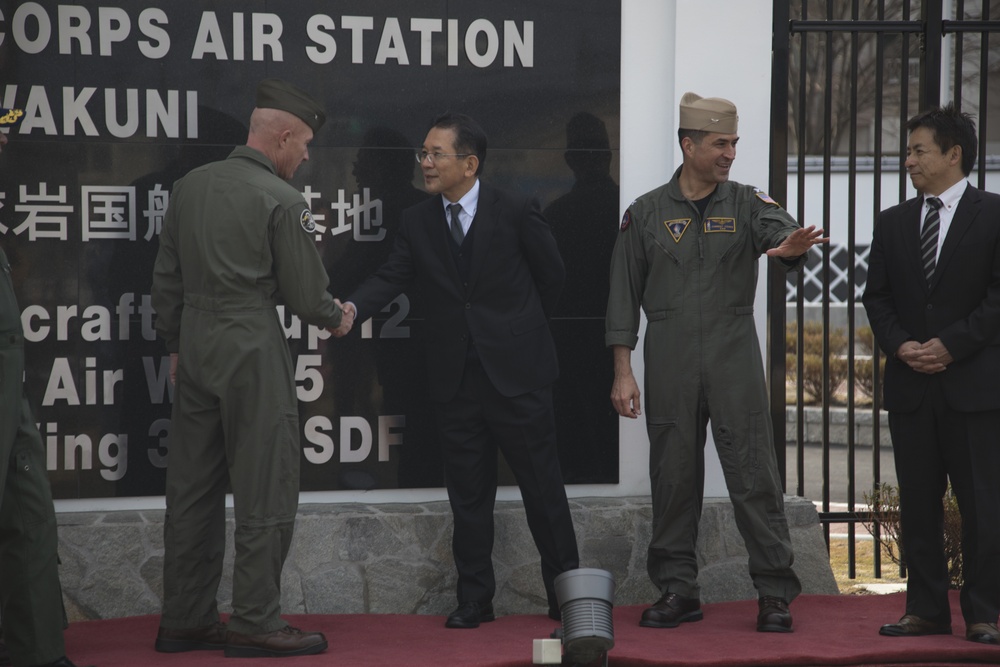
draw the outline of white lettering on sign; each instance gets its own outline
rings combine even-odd
[[[352,64],[432,66],[436,41],[441,41],[448,66],[459,66],[462,51],[469,63],[480,68],[492,65],[534,67],[534,20],[493,20],[482,16],[466,22],[443,18],[345,15],[338,18],[318,13],[307,18],[303,34],[288,31],[280,15],[269,12],[220,12],[205,10],[198,19],[190,54],[184,54],[192,60],[285,62],[284,39],[305,51],[308,58],[317,65],[331,63],[338,54],[337,40],[344,42]],[[164,9],[153,7],[141,9],[102,6],[94,9],[69,4],[48,8],[37,2],[24,2],[15,9],[8,27],[15,46],[27,55],[123,56],[133,41],[141,56],[155,61],[167,57],[172,44],[169,17]],[[7,32],[0,29],[0,45],[7,39]],[[0,27],[5,16],[0,11]]]
[[[368,460],[374,451],[379,462],[389,461],[389,446],[404,445],[403,434],[395,429],[405,428],[405,415],[383,415],[378,418],[377,432],[378,442],[374,442],[372,425],[362,416],[341,416],[337,425],[340,445],[338,459],[339,463],[356,463]],[[304,437],[308,444],[303,446],[303,452],[308,462],[315,464],[325,464],[333,459],[337,449],[332,433],[334,429],[334,422],[326,416],[317,415],[308,419],[304,426]]]

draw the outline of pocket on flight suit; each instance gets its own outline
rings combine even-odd
[[[277,500],[276,514],[295,517],[298,505],[298,495],[300,480],[300,461],[302,448],[299,437],[299,422],[297,413],[287,412],[281,416],[278,426],[279,432],[278,442],[285,451],[277,454],[277,460],[274,462],[278,473],[274,481],[273,497]]]
[[[41,524],[54,519],[54,511],[47,473],[44,464],[30,448],[15,448],[12,470],[8,477],[8,485],[12,486],[13,493],[8,495],[8,501],[12,494],[16,517],[24,529]]]
[[[671,484],[678,484],[684,482],[689,476],[695,462],[685,460],[690,452],[682,446],[671,446],[671,441],[679,436],[677,418],[665,417],[666,418],[647,419],[646,427],[650,444],[649,457],[649,468],[651,479],[655,482],[659,481]]]
[[[746,444],[741,453],[735,443],[736,437],[730,426],[722,425],[715,429],[716,444],[728,489],[732,493],[748,493],[755,488],[759,469],[760,449],[764,444],[766,431],[763,421],[764,417],[762,413],[757,412],[748,414],[747,430],[745,440]]]

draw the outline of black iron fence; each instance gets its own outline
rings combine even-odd
[[[806,269],[786,278],[775,266],[768,269],[768,369],[777,454],[787,492],[817,500],[828,540],[831,524],[845,524],[853,547],[858,523],[869,519],[863,499],[886,480],[882,462],[891,443],[881,420],[881,354],[870,342],[861,302],[872,225],[880,210],[913,196],[905,172],[906,120],[920,110],[950,101],[977,119],[980,157],[973,180],[983,189],[1000,148],[1000,60],[1000,40],[993,36],[1000,28],[1000,1],[926,0],[774,0],[770,192],[805,225],[817,225],[827,230],[832,242],[815,253]],[[834,414],[845,419],[842,442],[834,442],[830,431]],[[832,450],[843,450],[846,469],[831,475]],[[821,427],[815,435],[807,431],[807,412],[821,414]],[[880,550],[874,549],[874,576],[881,576]],[[855,549],[850,549],[849,576],[855,577]],[[819,323],[820,339],[810,335],[810,322]],[[788,472],[794,471],[795,488],[788,488]],[[833,488],[835,478],[846,487]]]

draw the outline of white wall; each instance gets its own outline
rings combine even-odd
[[[704,96],[724,97],[736,103],[740,117],[740,145],[733,173],[734,180],[767,188],[771,43],[771,4],[769,0],[622,0],[621,184],[622,212],[631,200],[667,181],[680,161],[676,148],[676,110],[679,99],[688,89]],[[648,495],[648,441],[642,420],[620,420],[620,483],[616,485],[574,485],[567,488],[570,497]],[[305,492],[300,495],[302,503],[327,502],[421,502],[446,499],[444,489],[398,490]],[[165,505],[162,497],[144,498],[56,500],[57,511],[90,511],[114,509],[159,509]],[[713,444],[707,446],[706,496],[724,496],[727,492]],[[757,304],[759,336],[764,340],[764,284],[759,284]],[[641,387],[643,374],[641,352],[633,355],[633,367]],[[501,488],[498,499],[519,498],[517,488]]]

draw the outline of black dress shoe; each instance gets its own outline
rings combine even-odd
[[[776,632],[785,633],[792,632],[792,617],[787,603],[784,599],[772,596],[763,596],[758,601],[759,610],[757,620],[757,632]]]
[[[673,628],[684,622],[693,622],[702,620],[704,614],[700,609],[700,603],[698,599],[685,597],[677,594],[667,592],[657,602],[643,612],[639,626],[657,628]]]
[[[553,620],[561,622],[561,612],[560,608],[556,607],[549,607],[548,612],[548,617]]]
[[[157,636],[154,647],[156,651],[168,653],[184,652],[198,650],[223,650],[226,643],[226,625],[220,622],[209,625],[193,628],[185,628],[181,629],[160,627]]]
[[[996,623],[975,623],[967,626],[966,637],[970,641],[980,643],[996,645],[1000,643],[1000,632]]]
[[[879,630],[879,634],[885,636],[898,637],[949,634],[953,633],[950,624],[941,624],[926,620],[911,614],[906,614],[896,623],[883,625]]]
[[[57,660],[52,662],[40,665],[32,666],[33,667],[78,667],[65,656],[63,656]]]
[[[477,628],[481,623],[494,621],[495,617],[492,603],[481,604],[474,602],[466,602],[460,604],[457,609],[452,612],[448,616],[445,624],[447,628],[459,628],[466,629]]]

